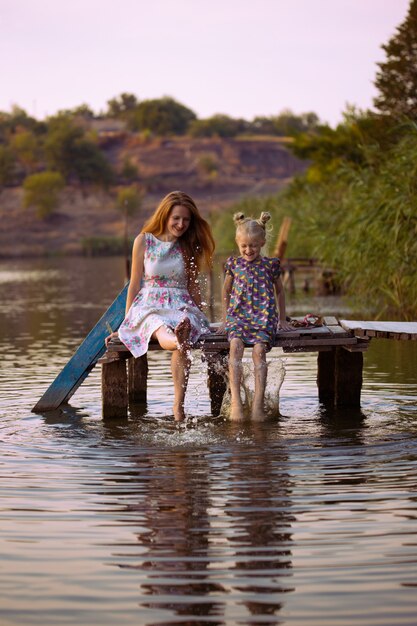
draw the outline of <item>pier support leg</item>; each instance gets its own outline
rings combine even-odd
[[[362,386],[363,360],[363,352],[350,352],[343,348],[336,348],[336,355],[335,384],[335,406],[341,406],[360,407],[361,390]]]
[[[342,347],[338,347],[328,352],[319,352],[318,357],[318,367],[317,380],[319,400],[325,404],[335,406],[360,407],[360,401],[362,384],[363,362],[363,352],[350,352]]]
[[[318,354],[318,361],[317,380],[319,401],[327,405],[334,405],[335,397],[335,383],[336,353],[335,349],[330,351],[320,351]]]
[[[145,353],[143,356],[136,358],[133,357],[128,360],[128,391],[129,401],[135,403],[145,403],[147,399],[147,385],[148,365],[147,356]]]
[[[109,363],[103,363],[102,368],[102,414],[104,419],[109,418],[127,418],[128,399],[127,388],[127,383],[126,360],[117,360]]]
[[[218,416],[220,413],[222,403],[227,384],[227,373],[228,353],[224,351],[220,352],[205,353],[205,359],[207,363],[208,373],[208,381],[207,381],[211,403],[211,408],[212,416]]]

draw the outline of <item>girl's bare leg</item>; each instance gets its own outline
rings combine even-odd
[[[264,402],[265,404],[265,393],[267,376],[266,348],[265,344],[259,343],[254,345],[252,356],[254,365],[255,385],[255,390],[252,408],[252,420],[262,421],[266,418]]]
[[[242,376],[242,360],[244,349],[244,344],[239,338],[233,338],[230,343],[229,368],[229,378],[231,398],[230,419],[233,420],[241,420],[244,418],[243,409],[240,392]]]
[[[176,327],[173,331],[165,326],[162,326],[156,330],[154,334],[162,348],[172,351],[171,368],[174,386],[174,404],[173,409],[175,421],[180,421],[185,418],[184,403],[191,362],[189,354],[189,337],[191,329],[190,319],[184,318]]]

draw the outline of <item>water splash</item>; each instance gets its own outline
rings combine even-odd
[[[280,415],[279,406],[279,396],[281,387],[285,377],[285,368],[282,359],[277,355],[272,354],[267,357],[267,363],[268,371],[265,398],[265,411],[267,418],[277,417]],[[252,404],[255,388],[255,383],[254,366],[251,356],[244,356],[242,360],[243,369],[242,374],[241,396],[244,407],[244,411],[245,417],[250,417],[252,409]],[[231,401],[229,388],[226,390],[221,409],[221,415],[226,418],[230,418],[230,407]]]

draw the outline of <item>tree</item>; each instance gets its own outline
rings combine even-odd
[[[139,103],[138,99],[134,94],[128,93],[122,93],[118,97],[108,100],[107,105],[108,105],[107,116],[119,118],[120,117],[125,118],[127,113],[128,114],[136,109]]]
[[[223,137],[233,137],[248,130],[249,125],[244,119],[235,119],[224,114],[215,114],[212,117],[200,120],[195,120],[190,124],[189,133],[192,137],[210,137],[214,136]]]
[[[386,60],[378,64],[380,69],[376,77],[375,84],[380,94],[375,98],[374,103],[376,107],[381,113],[390,115],[396,119],[407,117],[417,121],[417,0],[411,0],[408,13],[404,22],[398,27],[395,35],[382,47],[386,54]]]
[[[58,172],[46,171],[40,173],[34,174],[26,178],[23,185],[24,193],[23,203],[26,208],[33,205],[37,208],[37,216],[42,219],[48,216],[57,206],[59,198],[59,194],[65,185],[64,177]]]
[[[112,171],[110,165],[97,145],[86,138],[84,130],[75,124],[67,113],[61,113],[55,117],[50,119],[47,136],[45,142],[45,152],[48,163],[51,169],[58,170],[66,179],[73,175],[82,183],[98,183],[104,185],[110,184],[112,177]]]
[[[16,154],[18,159],[26,169],[26,170],[33,171],[38,161],[40,151],[38,138],[36,137],[34,133],[29,130],[23,130],[13,135],[10,142],[10,146]]]
[[[149,130],[157,135],[183,134],[187,131],[189,124],[197,118],[194,112],[170,97],[165,97],[160,99],[148,100],[143,101],[137,106],[136,110],[128,122],[132,130],[142,131]]]

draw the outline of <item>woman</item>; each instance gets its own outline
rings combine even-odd
[[[214,249],[214,242],[209,224],[204,220],[192,198],[182,191],[173,191],[163,199],[152,216],[148,220],[135,240],[133,245],[131,278],[127,295],[125,318],[116,334],[136,358],[147,352],[150,338],[156,339],[162,348],[172,352],[171,365],[175,395],[173,411],[176,420],[185,419],[184,402],[190,367],[189,347],[198,340],[201,335],[209,332],[209,322],[201,310],[201,298],[198,281],[199,271],[203,263],[210,266]]]

